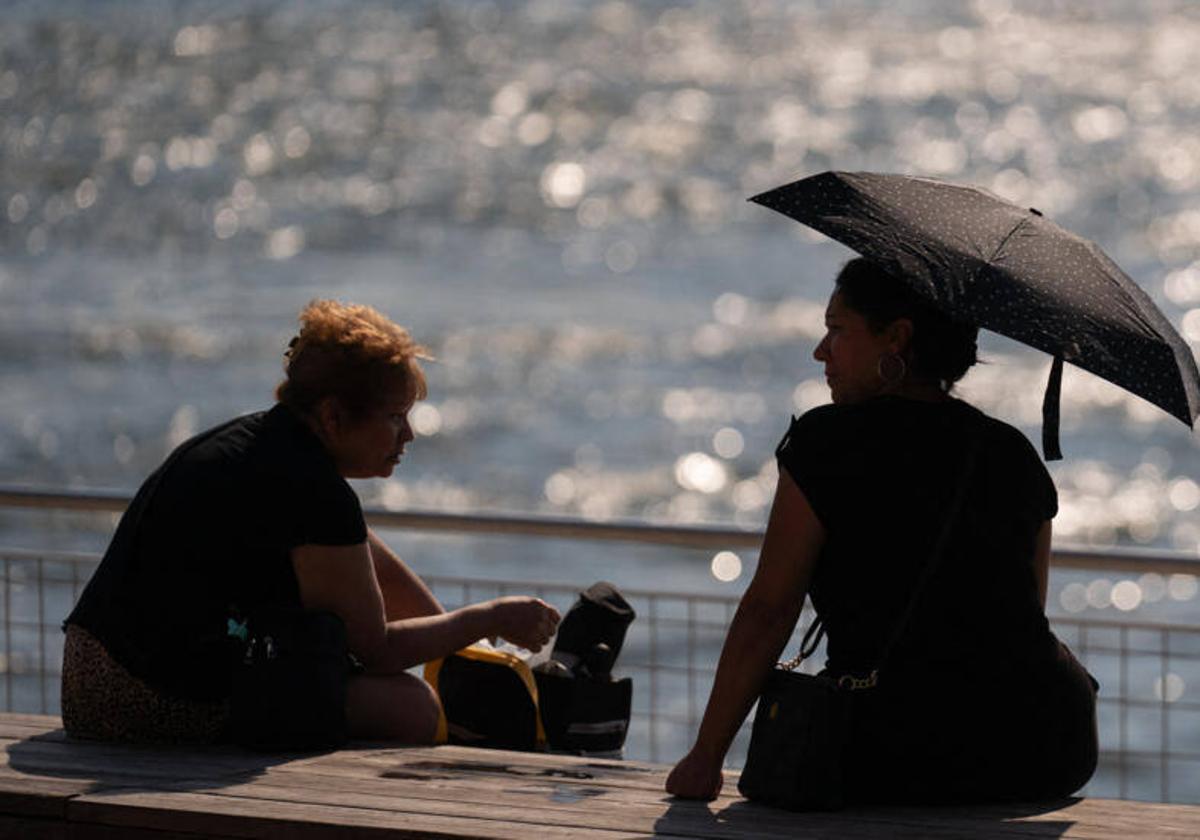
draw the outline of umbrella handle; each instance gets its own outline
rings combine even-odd
[[[1045,461],[1062,460],[1059,437],[1061,389],[1063,370],[1063,357],[1055,355],[1045,393],[1042,411],[1043,419],[1042,441]]]

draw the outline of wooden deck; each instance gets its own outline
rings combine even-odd
[[[360,744],[350,749],[319,755],[264,756],[232,748],[177,749],[128,747],[66,740],[57,717],[0,715],[4,761],[0,768],[0,838],[132,838],[194,838],[201,836],[303,840],[314,838],[452,837],[457,838],[579,838],[593,840],[649,836],[715,838],[962,838],[1066,837],[1127,838],[1200,837],[1200,807],[1082,799],[1050,806],[1004,806],[939,809],[870,809],[831,814],[793,814],[752,805],[737,797],[734,776],[726,780],[728,793],[710,805],[674,801],[661,791],[667,768],[659,765],[451,747],[415,748]]]

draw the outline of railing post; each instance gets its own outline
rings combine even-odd
[[[1160,757],[1161,801],[1170,802],[1169,753],[1169,718],[1170,710],[1168,677],[1170,673],[1168,652],[1169,638],[1168,631],[1164,629],[1160,633],[1160,658],[1159,699],[1161,712],[1160,717]]]
[[[695,660],[696,642],[695,623],[696,619],[695,610],[695,598],[690,596],[687,600],[687,694],[688,726],[689,734],[697,729],[698,724],[695,703]]]
[[[5,711],[12,711],[12,588],[12,563],[11,558],[5,557],[4,562],[5,573],[4,578],[4,645],[5,665],[4,669],[5,689]]]
[[[1127,657],[1128,649],[1127,628],[1123,627],[1119,631],[1120,647],[1120,655],[1118,707],[1118,739],[1119,743],[1118,760],[1119,784],[1119,798],[1124,799],[1128,797],[1128,775],[1129,767],[1127,757],[1129,748],[1127,735],[1129,702],[1128,667]]]
[[[39,678],[40,712],[45,715],[48,709],[47,696],[47,656],[46,633],[44,557],[38,557],[36,561],[38,594],[37,603],[37,624],[39,655]]]
[[[650,752],[650,759],[653,763],[659,760],[657,716],[658,702],[658,598],[652,594],[648,599],[649,607],[649,702],[651,711],[648,729]]]

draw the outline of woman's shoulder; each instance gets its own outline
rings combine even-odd
[[[872,454],[879,439],[878,431],[881,420],[872,408],[861,404],[847,405],[827,404],[812,408],[793,418],[775,451],[776,458],[795,478],[802,473],[808,475],[840,475],[847,478],[864,470],[873,461]]]
[[[1040,521],[1053,518],[1058,508],[1057,492],[1053,479],[1033,442],[1018,428],[1004,421],[979,412],[984,419],[985,436],[982,457],[993,490],[1007,491],[1020,500],[1020,505],[1028,509],[1033,517]]]
[[[922,426],[934,429],[946,418],[943,409],[950,408],[951,412],[962,419],[971,414],[985,416],[969,405],[958,401],[943,403],[926,402],[885,395],[852,404],[826,404],[815,407],[792,419],[791,430],[807,434],[819,434],[832,437],[855,437],[885,427],[905,428]]]
[[[878,422],[876,407],[869,403],[849,404],[825,404],[808,409],[798,416],[791,416],[790,430],[806,433],[844,434],[863,425]]]
[[[1023,457],[1031,458],[1041,464],[1041,459],[1033,443],[1019,428],[1005,421],[987,414],[971,406],[972,411],[980,418],[987,444],[989,448],[1012,453],[1018,453]]]

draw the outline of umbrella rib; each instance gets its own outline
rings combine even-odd
[[[1022,227],[1026,226],[1028,222],[1028,218],[1021,218],[1018,222],[1004,237],[997,245],[988,259],[988,263],[994,263],[995,259],[1003,250],[1009,241]]]

